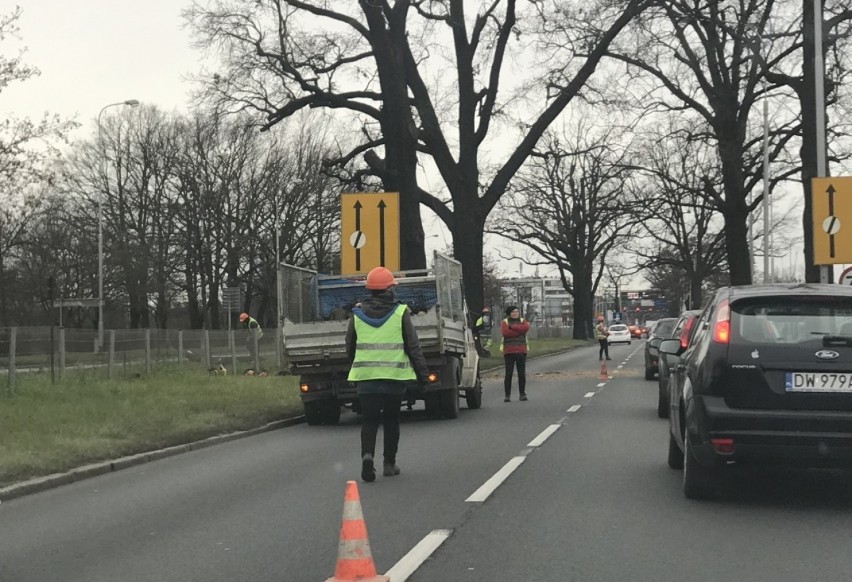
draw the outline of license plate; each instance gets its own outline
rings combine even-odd
[[[852,392],[852,374],[848,373],[786,373],[785,387],[787,392]]]

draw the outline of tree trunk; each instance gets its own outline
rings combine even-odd
[[[573,295],[574,303],[573,339],[582,340],[587,340],[593,338],[593,325],[594,313],[593,300],[590,281],[585,280],[584,274],[577,272],[571,272],[574,279]]]
[[[455,224],[456,228],[453,234],[453,249],[454,257],[462,264],[465,297],[469,312],[478,314],[485,305],[484,298],[483,271],[483,236],[484,224],[483,220],[473,213],[463,213],[456,216]]]

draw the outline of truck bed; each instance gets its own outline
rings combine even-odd
[[[289,368],[317,365],[329,366],[344,365],[348,370],[349,362],[346,354],[345,337],[350,320],[308,322],[304,323],[293,323],[286,319],[282,328],[285,364]],[[439,307],[433,307],[426,312],[412,315],[412,321],[417,332],[424,355],[428,358],[446,353],[464,355],[466,351],[464,322],[440,316]]]

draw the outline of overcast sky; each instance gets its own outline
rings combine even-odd
[[[186,77],[200,69],[204,54],[191,47],[189,32],[183,26],[181,11],[189,5],[186,0],[0,0],[0,13],[9,14],[17,4],[24,10],[19,23],[21,40],[9,39],[2,44],[3,53],[11,57],[17,47],[26,47],[24,62],[41,70],[40,77],[10,86],[0,94],[0,115],[37,118],[47,111],[76,119],[83,126],[78,132],[90,132],[94,126],[94,120],[103,106],[128,99],[136,99],[147,104],[154,104],[167,111],[186,109],[191,85]],[[431,236],[427,240],[427,252],[445,247],[451,239],[436,217],[424,208],[424,221]],[[520,261],[498,261],[501,270],[516,277],[519,273]],[[535,269],[527,266],[522,274],[530,277]]]
[[[13,39],[3,42],[3,52],[11,57],[10,47],[25,46],[24,62],[41,70],[40,77],[10,86],[0,96],[0,112],[38,118],[45,110],[76,119],[88,127],[104,105],[128,99],[136,99],[169,110],[186,108],[189,83],[183,78],[198,69],[201,53],[191,48],[189,33],[183,29],[180,13],[188,2],[177,0],[0,0],[0,13],[9,14],[17,4],[24,10],[19,23],[21,41]]]

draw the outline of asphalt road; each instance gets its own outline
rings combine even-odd
[[[595,347],[529,362],[527,402],[502,403],[502,377],[486,378],[484,407],[452,421],[431,421],[418,409],[404,415],[399,462],[403,474],[358,486],[376,567],[401,582],[406,565],[414,563],[411,581],[718,580],[848,580],[851,569],[852,477],[845,473],[743,474],[725,499],[711,502],[688,502],[680,491],[680,473],[666,468],[667,424],[656,417],[656,382],[643,381],[641,341],[612,349],[611,379],[599,387]],[[337,427],[296,426],[180,455],[0,504],[0,581],[189,581],[322,582],[334,574],[345,481],[359,478],[359,419],[348,412]],[[422,565],[408,553],[424,539],[445,540]],[[516,469],[498,484],[491,478],[510,462]],[[492,493],[482,493],[483,484],[495,483]],[[484,501],[465,501],[480,492]]]

